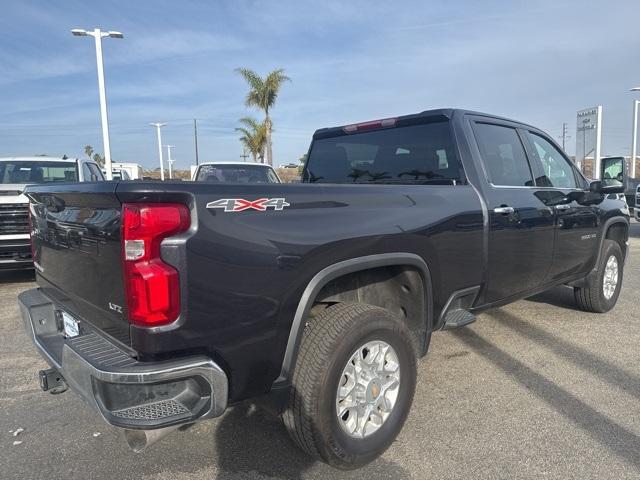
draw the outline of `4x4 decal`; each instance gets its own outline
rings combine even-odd
[[[218,208],[222,209],[226,212],[239,212],[249,210],[265,211],[270,207],[275,210],[280,211],[291,205],[286,202],[285,198],[262,198],[252,201],[244,199],[236,198],[234,199],[220,199],[207,203],[206,208]]]

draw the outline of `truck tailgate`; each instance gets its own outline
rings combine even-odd
[[[46,188],[31,187],[28,193],[31,203],[31,228],[33,241],[34,261],[38,282],[44,293],[57,303],[61,309],[92,324],[125,345],[130,346],[129,325],[126,315],[125,298],[122,271],[120,227],[121,204],[115,193],[117,183],[104,182],[67,185],[57,185],[53,194]]]

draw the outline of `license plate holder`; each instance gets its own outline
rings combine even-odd
[[[62,311],[63,327],[64,334],[67,338],[71,338],[75,337],[79,335],[79,322],[66,312]]]

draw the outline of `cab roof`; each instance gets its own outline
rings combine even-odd
[[[394,124],[401,124],[424,123],[451,120],[455,116],[471,115],[485,117],[520,124],[527,127],[535,128],[522,122],[499,116],[485,113],[468,110],[452,108],[442,108],[438,109],[427,110],[417,113],[369,121],[360,122],[349,125],[344,125],[319,129],[314,133],[313,138],[316,139],[336,136],[356,132],[360,126],[366,127],[362,130],[378,128],[374,124],[381,122],[381,128],[392,125],[384,125],[384,121],[394,122]]]
[[[271,165],[260,163],[249,161],[250,162],[230,161],[217,161],[215,162],[202,162],[197,166],[210,165],[231,165],[244,166],[248,165],[268,167],[269,168],[273,168]]]
[[[40,161],[63,162],[74,163],[78,160],[74,158],[67,158],[43,156],[32,156],[30,157],[0,157],[0,162],[10,161],[14,162],[21,161]]]

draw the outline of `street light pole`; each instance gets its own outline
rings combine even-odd
[[[160,123],[157,122],[149,124],[156,127],[157,131],[158,150],[159,154],[160,171],[161,175],[161,180],[164,181],[164,167],[163,158],[162,145],[161,132],[161,128],[167,124],[165,123]]]
[[[640,101],[634,100],[633,114],[632,129],[632,137],[631,160],[631,178],[636,178],[636,165],[637,143],[638,117],[638,113]],[[633,91],[640,91],[640,87],[635,87],[630,90]]]
[[[106,174],[107,180],[112,180],[112,162],[111,157],[107,107],[105,82],[104,75],[104,67],[102,49],[102,38],[108,37],[115,38],[123,38],[123,33],[112,31],[104,32],[97,28],[92,31],[80,29],[70,30],[74,36],[89,36],[94,37],[95,42],[99,95],[104,154]]]
[[[169,179],[172,179],[172,165],[173,161],[171,157],[171,149],[175,146],[173,145],[165,145],[166,149],[167,147],[168,155],[169,177]]]

